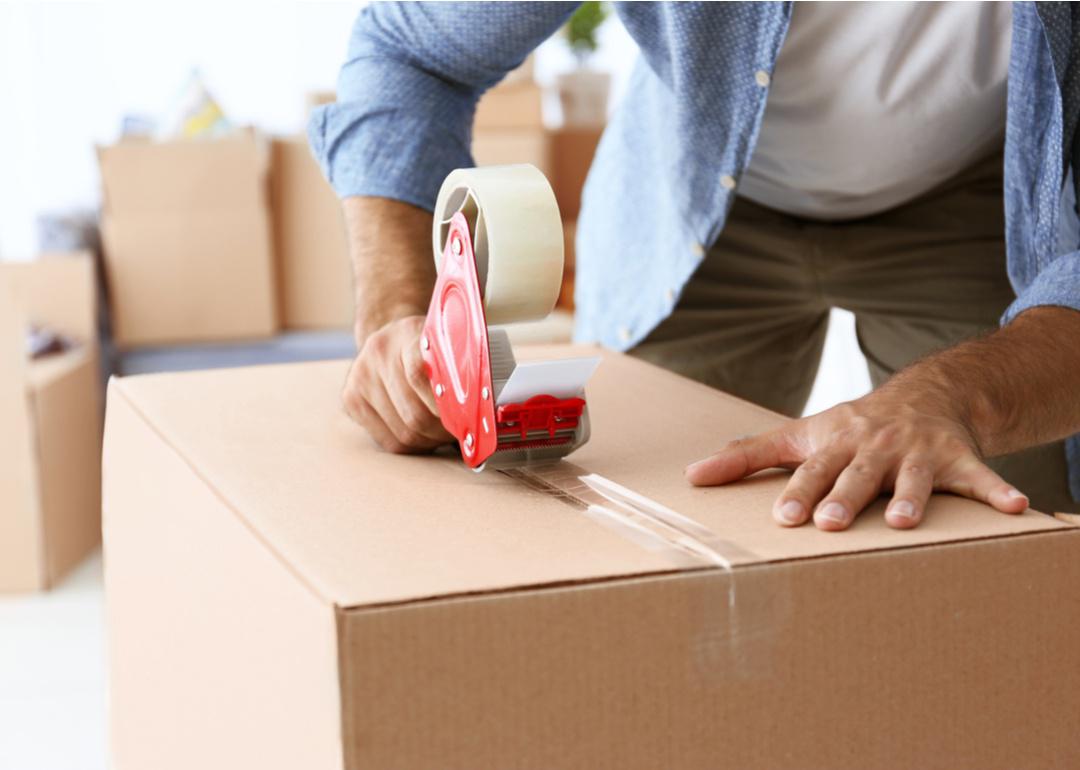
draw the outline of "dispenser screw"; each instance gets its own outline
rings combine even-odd
[[[481,395],[483,400],[487,400],[489,398],[490,392],[489,394],[489,390],[486,386],[482,388]]]
[[[444,394],[444,389],[441,383],[437,383],[434,389],[436,397],[440,397]]]

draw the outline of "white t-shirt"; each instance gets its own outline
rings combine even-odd
[[[915,198],[986,155],[1002,142],[1005,119],[1006,84],[1011,36],[1011,4],[986,2],[795,2],[790,27],[773,72],[764,117],[754,155],[739,185],[739,194],[776,210],[810,218],[832,220],[855,218],[883,211]]]

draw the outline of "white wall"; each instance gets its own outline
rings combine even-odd
[[[0,259],[27,259],[36,248],[34,220],[38,212],[63,207],[96,205],[99,189],[93,145],[116,140],[123,115],[131,113],[162,114],[195,66],[232,121],[276,132],[300,132],[304,122],[304,96],[308,91],[333,89],[345,53],[350,27],[363,1],[321,2],[241,2],[237,0],[202,1],[0,2]],[[615,71],[614,93],[621,93],[637,48],[619,24],[612,23],[603,28],[596,66]],[[573,66],[573,60],[560,41],[552,40],[537,55],[537,75],[543,83]]]
[[[93,146],[115,140],[125,112],[161,113],[196,65],[231,120],[280,133],[302,130],[305,92],[333,88],[344,55],[350,28],[361,2],[324,2],[198,3],[145,2],[0,3],[0,258],[26,258],[35,248],[34,216],[40,211],[75,205],[94,205],[99,195]]]

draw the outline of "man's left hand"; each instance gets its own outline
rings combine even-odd
[[[696,485],[720,485],[737,480],[764,469],[779,467],[795,469],[785,489],[773,506],[773,517],[784,526],[800,526],[811,518],[820,530],[839,531],[850,526],[858,513],[885,491],[893,491],[884,516],[889,526],[910,529],[922,520],[932,490],[947,491],[984,501],[1003,513],[1019,514],[1028,508],[1028,498],[1005,481],[982,462],[972,431],[938,399],[922,403],[910,391],[918,386],[908,380],[907,387],[890,387],[891,383],[865,397],[789,423],[770,432],[733,441],[716,454],[686,468],[687,480]]]

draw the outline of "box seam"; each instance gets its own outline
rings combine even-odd
[[[374,603],[334,606],[343,614],[355,614],[433,605],[446,602],[484,598],[507,598],[579,588],[655,580],[673,579],[681,576],[707,573],[728,574],[728,570],[711,566],[648,571],[629,574],[546,582],[532,585],[507,586],[503,588],[466,591]],[[1070,535],[1080,538],[1080,527],[1067,526],[1055,529],[980,536],[945,542],[810,556],[781,558],[735,566],[731,574],[740,574],[794,563],[864,559],[902,552],[932,551],[957,547],[969,547],[978,543],[1010,539]]]

